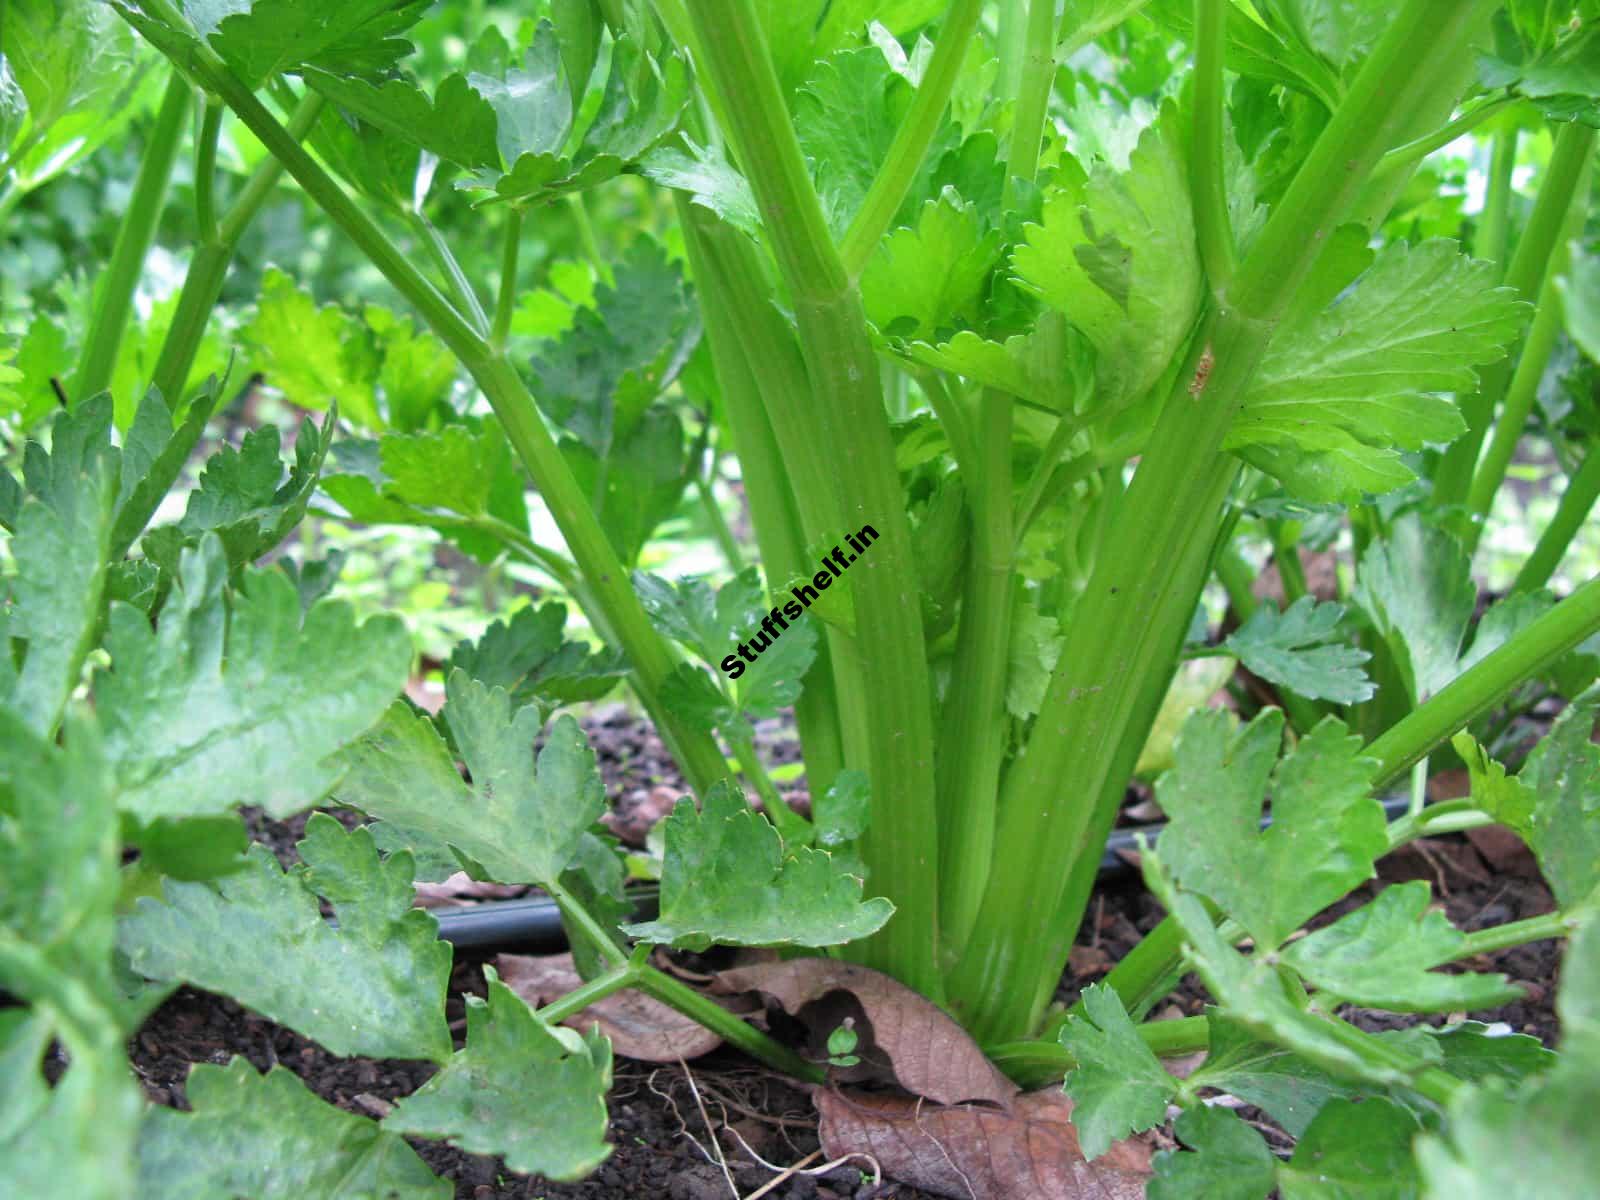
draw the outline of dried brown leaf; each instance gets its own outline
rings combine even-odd
[[[811,1035],[813,1059],[825,1059],[827,1036],[846,1019],[852,1020],[860,1042],[855,1052],[862,1063],[836,1075],[840,1080],[892,1082],[911,1094],[942,1104],[983,1101],[1008,1108],[1018,1089],[988,1060],[964,1029],[940,1008],[888,976],[865,967],[824,958],[801,958],[722,971],[715,990],[730,992],[759,991],[806,1025]]]
[[[1008,1112],[972,1105],[943,1106],[884,1094],[816,1088],[812,1094],[821,1116],[820,1137],[826,1155],[869,1154],[894,1180],[958,1200],[1142,1200],[1150,1170],[1150,1148],[1137,1138],[1121,1142],[1091,1163],[1084,1159],[1070,1117],[1072,1103],[1055,1088],[1019,1095]]]
[[[628,990],[612,994],[568,1019],[564,1024],[585,1031],[597,1024],[619,1054],[643,1062],[668,1062],[699,1057],[722,1045],[721,1037],[644,993]],[[582,981],[573,964],[571,955],[531,956],[501,954],[493,964],[503,981],[532,1006],[548,1003],[576,989]]]

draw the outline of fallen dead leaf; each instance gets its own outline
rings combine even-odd
[[[502,899],[518,897],[527,893],[528,886],[496,883],[474,880],[466,872],[457,872],[438,882],[420,882],[415,885],[416,905],[425,908],[445,907],[466,904],[483,899]]]
[[[964,1029],[940,1008],[890,977],[865,967],[824,958],[804,958],[735,968],[720,973],[713,990],[731,993],[755,991],[769,997],[808,1028],[814,1062],[826,1059],[827,1036],[848,1018],[852,1020],[860,1042],[854,1053],[862,1060],[857,1066],[835,1071],[836,1080],[893,1083],[913,1095],[942,1104],[982,1101],[1008,1108],[1019,1090],[984,1055]]]
[[[812,1095],[821,1116],[820,1135],[824,1152],[833,1158],[852,1153],[870,1154],[891,1178],[955,1200],[1142,1200],[1150,1170],[1150,1149],[1138,1138],[1118,1143],[1092,1163],[1084,1160],[1070,1117],[1072,1102],[1054,1088],[1017,1096],[1009,1112],[973,1105],[944,1106],[885,1094],[815,1088]]]
[[[722,1045],[721,1037],[667,1006],[638,991],[628,990],[612,994],[563,1022],[570,1027],[584,1031],[596,1025],[610,1038],[617,1053],[641,1061],[668,1063],[701,1056]],[[498,955],[493,964],[503,981],[532,1006],[548,1003],[576,989],[581,981],[569,953],[549,956]]]

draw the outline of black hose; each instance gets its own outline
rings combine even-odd
[[[461,949],[512,948],[557,952],[567,947],[558,907],[545,895],[435,910],[440,937]],[[1137,850],[1136,834],[1152,839],[1165,827],[1163,822],[1148,825],[1114,830],[1109,837],[1098,875],[1103,880],[1131,873],[1135,867],[1125,855]],[[658,889],[652,884],[629,890],[629,895],[636,898],[635,920],[651,920],[657,915]],[[1406,796],[1392,796],[1381,801],[1390,821],[1406,813],[1409,801]],[[1262,817],[1262,828],[1271,824],[1270,816]]]

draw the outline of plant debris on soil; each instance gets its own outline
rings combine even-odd
[[[778,1200],[929,1200],[933,1194],[886,1179],[874,1183],[872,1165],[861,1161],[828,1166],[820,1151],[815,1107],[805,1090],[725,1047],[695,1060],[662,1065],[618,1057],[608,1104],[614,1153],[588,1180],[560,1185],[508,1172],[497,1159],[467,1154],[438,1142],[412,1141],[434,1172],[453,1182],[458,1200],[620,1200],[642,1196],[678,1200],[746,1200],[754,1194]],[[182,987],[152,1015],[130,1044],[130,1059],[151,1101],[182,1107],[189,1066],[244,1055],[261,1071],[280,1064],[293,1071],[318,1095],[343,1109],[377,1118],[436,1071],[432,1063],[335,1057],[299,1035],[243,1009],[229,999]],[[1417,842],[1380,862],[1380,879],[1355,892],[1314,924],[1324,924],[1371,899],[1383,883],[1425,878],[1453,922],[1466,932],[1548,912],[1554,901],[1529,858],[1492,834],[1475,839],[1459,836]],[[614,704],[584,718],[612,804],[612,824],[624,842],[642,846],[647,830],[684,791],[674,765],[647,722]],[[1056,996],[1065,1004],[1106,974],[1165,914],[1134,875],[1101,883]],[[1461,964],[1464,969],[1502,971],[1525,988],[1526,998],[1492,1011],[1424,1018],[1439,1024],[1466,1016],[1553,1043],[1558,1032],[1553,1007],[1560,945],[1549,940],[1507,949]],[[495,954],[457,950],[446,1012],[458,1041],[465,1033],[465,995],[484,995],[482,965]],[[247,813],[253,836],[290,863],[305,817],[279,822]],[[1202,1014],[1208,997],[1192,975],[1159,1007],[1158,1017]],[[793,762],[799,755],[791,733],[773,721],[759,730],[767,762]],[[1372,1031],[1402,1024],[1394,1015],[1355,1010],[1346,1014],[1356,1024]],[[1259,1112],[1239,1109],[1281,1151],[1292,1141]],[[806,799],[802,778],[788,782],[791,800]],[[1153,1144],[1171,1145],[1158,1129]]]

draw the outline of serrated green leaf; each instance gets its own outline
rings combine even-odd
[[[116,519],[107,558],[111,561],[121,559],[141,534],[177,480],[206,427],[220,394],[216,379],[211,379],[193,399],[178,429],[173,429],[171,410],[158,392],[151,388],[140,401],[123,441]]]
[[[500,123],[495,106],[460,73],[447,76],[431,97],[406,79],[387,79],[379,83],[312,68],[301,72],[308,85],[342,108],[349,110],[385,133],[410,142],[440,158],[468,168],[499,168],[500,160],[497,139]]]
[[[903,355],[914,362],[954,373],[984,386],[997,388],[1032,406],[1053,413],[1070,413],[1086,408],[1094,394],[1094,350],[1084,337],[1056,339],[1042,325],[1027,334],[1012,335],[1003,342],[989,341],[969,330],[958,331],[949,341],[936,344],[917,340],[898,348]]]
[[[525,1002],[500,981],[492,968],[484,967],[489,1000],[467,997],[467,1046],[452,1056],[441,1071],[414,1093],[400,1100],[383,1122],[385,1131],[442,1139],[469,1153],[500,1155],[511,1170],[562,1180],[582,1178],[607,1158],[612,1148],[603,1140],[609,1121],[604,1097],[611,1080],[611,1045],[599,1032],[569,1041],[541,1021]]]
[[[1495,267],[1463,256],[1454,242],[1433,239],[1411,248],[1400,242],[1381,250],[1369,270],[1332,306],[1279,330],[1254,377],[1224,446],[1278,477],[1294,495],[1307,500],[1353,500],[1393,479],[1408,483],[1413,473],[1399,461],[1397,451],[1450,442],[1466,429],[1452,402],[1436,393],[1472,391],[1478,378],[1472,368],[1499,359],[1523,325],[1528,310],[1513,289],[1494,287]]]
[[[1569,704],[1557,717],[1550,732],[1530,754],[1516,781],[1534,798],[1525,833],[1539,861],[1542,873],[1563,909],[1580,904],[1600,889],[1600,747],[1591,740],[1600,707],[1600,689],[1593,688]]]
[[[117,994],[111,981],[110,962],[121,847],[115,813],[115,784],[94,728],[86,718],[68,716],[60,747],[30,730],[12,708],[0,708],[0,875],[7,883],[0,891],[0,928],[28,952],[27,957],[84,986],[109,1010],[115,1011]],[[40,989],[51,987],[8,955],[0,957],[0,984],[26,1000],[53,998]]]
[[[1115,1142],[1165,1121],[1167,1106],[1179,1087],[1141,1038],[1115,990],[1097,983],[1082,994],[1085,1017],[1070,1017],[1058,1036],[1078,1065],[1065,1076],[1064,1090],[1074,1103],[1072,1120],[1085,1156],[1091,1160],[1103,1154]]]
[[[1389,885],[1372,902],[1285,948],[1281,958],[1310,983],[1361,1006],[1408,1012],[1432,1012],[1487,1009],[1511,1002],[1524,994],[1502,975],[1442,974],[1430,969],[1461,957],[1465,938],[1440,911],[1427,911],[1432,895],[1427,882],[1413,881]]]
[[[464,640],[455,646],[445,666],[446,675],[457,668],[488,686],[506,688],[517,705],[541,698],[563,704],[599,699],[611,690],[627,671],[620,652],[608,650],[595,651],[584,643],[564,640],[567,611],[565,605],[550,600],[537,608],[529,605],[517,610],[508,621],[495,620],[476,642]]]
[[[730,164],[718,146],[701,147],[686,136],[682,139],[685,149],[665,145],[644,156],[639,163],[640,174],[662,186],[689,193],[693,202],[713,212],[736,228],[752,236],[758,236],[761,225],[759,209],[748,181]]]
[[[105,6],[90,0],[10,0],[0,38],[0,45],[14,85],[25,99],[29,123],[34,130],[45,130],[70,115],[98,110],[109,112],[126,88],[133,58],[132,37],[120,20]],[[10,149],[9,138],[0,151]]]
[[[337,418],[337,411],[330,411],[320,430],[308,417],[302,422],[294,443],[295,460],[286,477],[279,457],[280,435],[271,424],[248,432],[237,450],[225,445],[209,458],[200,478],[200,486],[190,493],[184,515],[175,525],[161,526],[144,535],[141,545],[146,557],[170,574],[177,572],[182,553],[194,551],[208,534],[219,538],[231,571],[254,562],[281,543],[303,518],[327,457]]]
[[[1001,241],[999,231],[983,231],[977,210],[949,187],[935,199],[928,201],[917,215],[915,226],[896,229],[881,243],[865,267],[860,280],[862,302],[870,319],[886,335],[928,339],[945,327],[973,319],[1000,253]]]
[[[411,45],[398,36],[419,19],[428,6],[427,0],[349,0],[332,6],[312,0],[250,0],[249,4],[213,3],[208,0],[189,0],[184,10],[202,36],[246,80],[256,85],[279,73],[307,65],[367,74],[384,70],[411,50]]]
[[[0,1013],[0,1075],[7,1083],[0,1091],[0,1161],[5,1163],[5,1187],[13,1194],[35,1200],[124,1200],[132,1170],[142,1101],[114,1035],[95,1047],[79,1038],[73,1046],[71,1066],[53,1082],[47,1082],[42,1063],[54,1037],[51,1020],[41,1013],[9,1008]]]
[[[373,338],[362,322],[336,304],[317,305],[310,292],[299,288],[291,276],[271,266],[264,274],[256,314],[240,331],[240,336],[257,354],[269,382],[295,406],[322,412],[336,402],[340,410],[366,429],[382,428],[373,392],[380,362]]]
[[[1374,1097],[1358,1102],[1337,1098],[1329,1101],[1302,1135],[1289,1162],[1278,1169],[1277,1182],[1283,1200],[1413,1200],[1420,1182],[1411,1150],[1412,1140],[1421,1128],[1416,1118],[1401,1106]]]
[[[1471,1082],[1479,1082],[1490,1079],[1504,1079],[1515,1083],[1553,1067],[1558,1056],[1545,1047],[1539,1039],[1529,1035],[1491,1033],[1490,1027],[1478,1022],[1469,1021],[1445,1030],[1425,1029],[1437,1045],[1441,1065],[1453,1075]],[[1571,1020],[1564,1017],[1563,1022],[1567,1035],[1571,1034]]]
[[[1389,646],[1410,698],[1416,704],[1442,687],[1456,675],[1461,647],[1476,604],[1477,589],[1471,578],[1468,557],[1458,541],[1447,532],[1410,515],[1392,523],[1388,539],[1371,544],[1360,560],[1354,597]]]
[[[1165,372],[1178,348],[1187,339],[1200,302],[1202,285],[1177,108],[1170,104],[1141,137],[1125,173],[1098,162],[1086,177],[1071,177],[1045,196],[1042,223],[1027,226],[1025,243],[1016,248],[1011,262],[1020,284],[1062,314],[1087,337],[1097,351],[1095,401],[1106,410],[1117,411],[1139,399]]]
[[[1291,30],[1298,41],[1310,51],[1320,55],[1341,70],[1362,59],[1386,27],[1394,9],[1383,0],[1268,0],[1268,11],[1276,10],[1285,22],[1279,27]]]
[[[1175,1121],[1174,1133],[1187,1150],[1162,1150],[1152,1160],[1154,1175],[1145,1189],[1148,1200],[1191,1200],[1202,1196],[1209,1200],[1263,1200],[1273,1185],[1276,1162],[1261,1135],[1228,1110],[1204,1105],[1185,1109]]]
[[[1008,653],[1005,701],[1007,711],[1018,720],[1026,720],[1039,711],[1061,652],[1063,638],[1058,631],[1058,621],[1037,611],[1018,589],[1013,615]]]
[[[798,846],[788,855],[775,827],[748,807],[738,787],[724,779],[708,791],[698,812],[690,799],[681,800],[666,821],[666,853],[662,876],[659,919],[623,927],[628,936],[682,947],[704,949],[715,943],[767,946],[790,945],[816,947],[852,942],[881,928],[894,911],[888,899],[861,900],[863,881],[840,871],[827,852]]]
[[[457,668],[448,675],[443,716],[472,780],[464,781],[455,767],[455,758],[429,720],[402,703],[392,706],[382,722],[344,756],[350,770],[338,790],[339,801],[379,819],[447,843],[498,882],[555,882],[569,865],[584,834],[605,810],[605,797],[593,753],[575,720],[563,715],[552,724],[535,766],[532,749],[544,719],[537,704],[514,709],[505,689],[485,686]]]
[[[1309,699],[1323,699],[1345,704],[1359,703],[1372,697],[1375,687],[1362,669],[1370,654],[1339,639],[1338,626],[1345,609],[1339,604],[1304,595],[1282,613],[1271,603],[1264,604],[1224,642],[1225,647],[1256,675],[1285,687]]]
[[[603,456],[576,439],[563,438],[559,448],[581,490],[590,497],[595,513],[615,553],[626,565],[634,565],[654,529],[676,511],[692,470],[680,417],[662,404],[651,405],[622,432],[614,433],[608,450]]]
[[[842,50],[818,61],[808,63],[811,70],[793,99],[794,127],[803,153],[808,158],[829,227],[837,236],[845,230],[863,202],[914,95],[914,88],[894,71],[878,47]],[[928,173],[937,155],[926,155],[920,171]],[[923,190],[914,183],[910,194],[920,194]]]
[[[1488,89],[1508,88],[1533,100],[1542,113],[1551,121],[1581,121],[1592,126],[1600,125],[1600,42],[1592,10],[1574,13],[1574,6],[1539,2],[1525,5],[1514,3],[1493,17],[1493,50],[1478,57],[1478,79]]]
[[[1157,800],[1171,819],[1157,843],[1177,882],[1214,900],[1250,932],[1262,952],[1278,947],[1302,922],[1373,875],[1373,860],[1387,849],[1384,812],[1369,796],[1373,761],[1361,757],[1361,743],[1335,719],[1325,719],[1277,764],[1284,719],[1278,710],[1267,710],[1237,733],[1227,712],[1207,709],[1192,716],[1177,741],[1175,767],[1157,782]],[[1268,830],[1257,830],[1270,776],[1274,820]]]
[[[410,640],[398,619],[380,616],[358,625],[350,608],[341,602],[321,601],[303,615],[295,587],[281,572],[246,570],[229,615],[222,598],[228,567],[221,541],[210,534],[181,558],[175,592],[154,632],[144,614],[125,604],[112,605],[105,644],[113,666],[94,677],[94,698],[105,729],[106,748],[121,783],[119,806],[142,819],[221,813],[242,804],[257,804],[279,817],[309,808],[325,796],[340,776],[330,757],[372,725],[403,685],[411,662]]]
[[[161,875],[184,881],[205,881],[241,869],[248,864],[245,857],[250,841],[248,831],[237,813],[177,819],[161,818],[125,831],[127,843],[140,851],[140,866]]]
[[[43,498],[31,496],[20,504],[9,549],[18,571],[10,581],[10,612],[0,611],[0,653],[12,653],[5,635],[26,642],[26,654],[9,688],[0,675],[0,701],[10,703],[33,732],[47,736],[54,728],[79,680],[85,659],[92,648],[100,625],[111,539],[118,466],[114,456],[90,459],[84,471],[68,477],[63,469]],[[63,429],[68,422],[58,419],[56,429]]]
[[[1214,1007],[1207,1010],[1209,1045],[1206,1059],[1190,1078],[1191,1086],[1219,1088],[1263,1109],[1293,1136],[1299,1137],[1328,1100],[1357,1094],[1351,1086],[1289,1050],[1261,1038]]]
[[[192,1068],[184,1089],[193,1111],[186,1113],[161,1106],[149,1110],[139,1142],[139,1195],[177,1200],[215,1200],[220,1196],[249,1196],[258,1200],[447,1200],[453,1190],[449,1182],[436,1178],[402,1137],[321,1100],[289,1070],[279,1065],[263,1076],[243,1057],[235,1057],[225,1066],[201,1062]]]
[[[330,816],[315,814],[299,847],[310,868],[303,880],[283,873],[269,850],[253,846],[246,869],[208,884],[167,881],[162,903],[144,899],[121,924],[118,941],[134,969],[152,979],[189,984],[227,995],[265,1016],[313,1038],[335,1054],[446,1060],[452,1049],[443,1009],[451,962],[450,948],[439,940],[433,916],[415,908],[411,856],[403,852],[381,861],[371,835],[364,829],[346,833]],[[330,900],[340,923],[337,931],[322,918],[315,898],[318,891]]]

